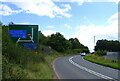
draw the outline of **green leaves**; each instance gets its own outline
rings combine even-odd
[[[94,53],[99,56],[103,56],[106,55],[107,51],[105,50],[98,50]]]
[[[88,53],[89,53],[89,51],[88,47],[83,45],[84,44],[81,44],[77,38],[70,38],[69,41],[70,41],[72,45],[71,49],[77,49],[76,51],[77,53],[79,49],[81,51],[79,53],[83,52]],[[72,50],[74,51],[76,50]]]
[[[52,34],[50,37],[49,41],[46,43],[53,48],[55,50],[59,52],[63,52],[68,49],[71,48],[71,43],[67,40],[65,39],[63,35],[58,32],[56,34]]]
[[[119,41],[115,41],[111,40],[112,41],[104,40],[98,40],[95,47],[95,51],[100,50],[105,50],[115,52],[119,52],[120,50],[120,42]]]
[[[82,52],[89,53],[89,51],[88,47],[87,47],[80,43],[78,39],[76,38],[70,38],[69,40],[65,39],[65,37],[61,34],[58,32],[55,34],[50,35],[52,36],[46,37],[47,41],[47,44],[46,45],[53,47],[51,48],[59,52],[67,52],[71,50],[71,52],[78,53],[78,50],[80,50],[79,53]],[[79,49],[75,51],[75,50],[72,49]]]

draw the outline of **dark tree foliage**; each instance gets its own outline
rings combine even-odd
[[[52,34],[49,39],[47,43],[47,45],[51,46],[53,49],[59,52],[64,52],[66,50],[71,48],[71,43],[69,41],[65,39],[63,35],[61,35],[58,31],[56,34]]]
[[[9,22],[9,25],[15,24],[13,22]]]
[[[70,38],[69,41],[71,42],[72,46],[71,50],[72,49],[81,49],[81,52],[89,53],[89,51],[88,47],[83,45],[84,44],[81,44],[77,38]]]
[[[89,49],[86,45],[83,50],[83,52],[88,53],[90,53]]]
[[[98,40],[95,47],[95,51],[100,50],[106,50],[112,52],[119,52],[120,50],[120,42],[116,40],[116,41],[111,40],[111,41],[104,39],[106,40],[101,39],[103,40]]]
[[[80,43],[78,39],[76,38],[70,38],[69,40],[65,39],[65,37],[61,34],[58,32],[55,34],[51,34],[53,35],[47,36],[47,37],[43,35],[41,31],[39,31],[39,44],[47,46],[51,46],[52,48],[53,49],[59,52],[65,52],[69,50],[70,52],[70,50],[74,52],[77,52],[77,54],[79,50],[79,54],[81,52],[89,53],[89,51],[88,47],[87,47]]]
[[[79,40],[76,38],[70,38],[69,41],[70,41],[72,45],[72,49],[79,49],[81,47],[80,44]]]
[[[44,36],[40,30],[39,32],[39,44],[46,45],[49,37]]]

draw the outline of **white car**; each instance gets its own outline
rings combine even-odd
[[[86,56],[86,53],[81,53],[81,56]]]

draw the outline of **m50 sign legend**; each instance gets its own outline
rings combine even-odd
[[[37,51],[38,49],[38,25],[21,25],[11,24],[13,25],[9,25],[9,32],[10,36],[13,41],[13,42],[18,43],[18,44],[27,48],[31,50],[33,50]]]

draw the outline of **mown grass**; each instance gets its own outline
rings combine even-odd
[[[89,55],[84,57],[84,59],[85,59],[92,62],[106,66],[117,69],[120,69],[120,65],[118,60],[108,59],[104,58],[104,57],[92,54]]]

